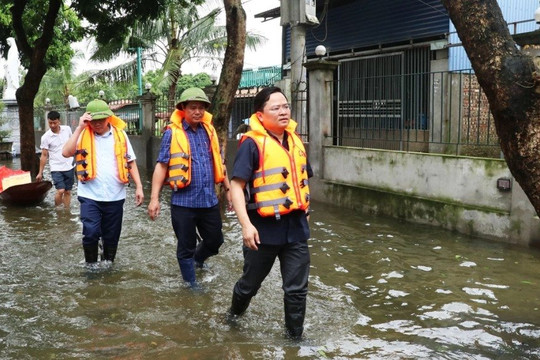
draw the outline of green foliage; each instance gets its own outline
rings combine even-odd
[[[55,67],[70,66],[70,61],[73,56],[73,51],[70,45],[73,42],[80,41],[84,35],[84,30],[77,14],[73,9],[66,6],[61,8],[56,18],[53,38],[44,60],[47,67]],[[26,40],[31,47],[35,46],[37,41],[42,37],[44,29],[44,20],[47,10],[49,1],[41,0],[29,0],[23,14],[23,21],[22,26],[26,35]],[[3,5],[0,5],[0,48],[2,52],[6,52],[8,48],[6,40],[9,37],[15,37],[20,50],[20,39],[17,39],[13,30],[11,13],[9,9],[11,5],[5,5],[9,1],[3,1]],[[30,66],[31,59],[24,52],[20,51],[22,66],[26,68]]]
[[[212,84],[212,81],[210,77],[207,73],[199,73],[194,75],[192,74],[185,74],[179,79],[176,94],[176,99],[186,89],[191,87],[195,87],[204,88]],[[157,71],[153,70],[146,73],[143,77],[143,83],[151,83],[151,92],[156,95],[160,96],[168,93],[168,86],[166,82],[162,80],[160,73]]]
[[[204,88],[212,84],[212,82],[209,75],[205,73],[201,73],[193,75],[190,74],[184,75],[179,79],[176,91],[176,97],[178,98],[181,93],[186,89],[192,87]]]
[[[149,76],[149,81],[153,86],[152,92],[161,94],[172,93],[178,94],[185,86],[181,85],[178,81],[192,81],[187,78],[183,80],[182,67],[186,62],[196,59],[208,67],[216,68],[220,64],[227,45],[227,35],[225,27],[216,24],[217,17],[222,12],[222,8],[218,7],[203,15],[199,14],[196,5],[204,1],[198,1],[186,2],[170,0],[159,18],[135,23],[124,40],[115,43],[111,42],[106,45],[100,45],[92,57],[97,60],[108,60],[121,53],[129,53],[136,46],[143,48],[143,65],[149,54],[159,53],[164,60],[159,61],[161,66]],[[113,71],[108,71],[102,75],[130,80],[134,79],[137,70],[135,61],[131,61],[130,63]],[[247,46],[253,49],[263,41],[263,37],[248,33],[247,40]],[[131,69],[131,75],[128,75],[128,69]],[[155,63],[155,56],[151,60]],[[212,83],[207,80],[206,85]]]

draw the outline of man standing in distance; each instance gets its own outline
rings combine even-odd
[[[62,157],[62,151],[63,147],[72,134],[71,127],[60,124],[60,114],[56,111],[50,111],[47,116],[48,120],[49,130],[45,132],[41,138],[41,154],[38,174],[36,176],[36,181],[43,181],[43,172],[48,158],[53,183],[56,189],[55,200],[55,206],[63,204],[66,209],[70,206],[71,198],[71,192],[74,182],[73,157]]]
[[[171,218],[173,229],[177,238],[177,258],[183,279],[194,289],[199,288],[195,273],[195,267],[202,268],[206,260],[212,255],[216,255],[223,242],[221,215],[214,184],[222,183],[227,193],[227,197],[230,201],[229,185],[222,159],[221,152],[216,131],[212,124],[212,115],[206,111],[210,102],[203,90],[196,88],[189,88],[182,93],[171,118],[171,124],[164,133],[152,180],[151,198],[148,207],[148,214],[153,221],[160,213],[159,193],[164,183],[168,183],[172,189],[171,204]],[[197,244],[197,231],[202,240]]]
[[[136,185],[135,194],[135,202],[137,207],[143,203],[144,195],[134,152],[128,137],[124,130],[126,125],[124,121],[115,116],[104,101],[96,99],[88,103],[85,113],[80,117],[79,124],[71,137],[65,145],[62,154],[66,157],[76,155],[76,169],[78,180],[78,199],[80,203],[80,214],[83,225],[83,246],[86,264],[95,264],[98,260],[98,244],[100,237],[103,242],[103,255],[102,260],[113,262],[115,258],[122,227],[123,210],[126,194],[126,186],[129,182],[129,175]]]

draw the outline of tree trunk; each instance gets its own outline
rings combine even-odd
[[[511,37],[496,0],[441,0],[447,10],[468,55],[479,82],[485,93],[490,105],[501,147],[509,169],[528,197],[538,214],[540,214],[540,109],[540,77],[535,79],[535,68],[531,57],[521,52]]]
[[[212,101],[212,105],[210,111],[213,115],[213,121],[221,144],[224,149],[226,145],[228,124],[231,115],[234,98],[237,89],[240,82],[243,66],[246,40],[246,15],[240,0],[224,0],[226,16],[227,46],[225,53],[223,65],[220,76],[220,80],[215,94]]]
[[[169,103],[174,104],[175,104],[178,79],[179,79],[181,75],[179,70],[178,69],[174,69],[169,72],[169,80],[168,97]]]
[[[40,83],[47,70],[47,66],[45,62],[46,53],[51,43],[54,32],[54,24],[60,8],[62,4],[62,0],[50,0],[48,9],[43,26],[42,36],[34,41],[34,48],[30,45],[24,29],[22,17],[27,1],[15,1],[11,10],[12,14],[13,26],[16,36],[18,47],[30,61],[29,67],[22,86],[16,92],[16,97],[19,108],[20,134],[21,158],[21,167],[23,170],[30,171],[32,176],[36,175],[38,171],[38,160],[35,152],[34,111],[33,105],[35,97],[39,89]]]

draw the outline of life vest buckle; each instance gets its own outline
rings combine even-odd
[[[287,197],[284,203],[285,204],[281,204],[287,209],[291,208],[289,207],[294,203],[288,198]]]
[[[186,177],[182,176],[180,176],[180,181],[184,184],[185,184],[189,181],[188,180]]]
[[[308,185],[308,179],[302,179],[300,183],[300,187],[303,188]]]
[[[281,173],[284,179],[286,179],[289,174],[288,170],[285,168],[284,167]]]
[[[182,171],[187,171],[189,168],[187,165],[183,164],[182,165],[181,163],[180,168]]]
[[[76,149],[76,154],[80,154],[81,156],[86,157],[88,155],[88,151],[87,153],[86,149],[78,149],[77,151]]]
[[[283,183],[281,187],[279,188],[282,192],[284,195],[290,188],[291,187],[287,185],[287,183]]]

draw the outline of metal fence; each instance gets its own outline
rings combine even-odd
[[[500,157],[500,148],[488,102],[472,70],[454,72],[437,72],[390,76],[364,77],[337,81],[333,84],[335,93],[334,112],[333,143],[337,145],[396,150],[454,154],[485,157]]]
[[[155,136],[161,137],[166,127],[169,122],[171,116],[175,109],[176,101],[170,100],[164,95],[156,98],[155,117],[154,125],[151,133]]]
[[[140,135],[142,132],[142,110],[140,102],[136,99],[120,99],[118,100],[112,100],[108,102],[109,106],[116,116],[117,116],[127,123],[125,130],[128,135]],[[34,112],[34,128],[38,130],[45,130],[48,128],[47,123],[47,116],[48,112],[54,110],[60,113],[61,124],[70,126],[74,130],[78,125],[80,116],[86,111],[86,105],[75,108],[68,108],[64,105],[50,105],[39,108],[36,108]]]

